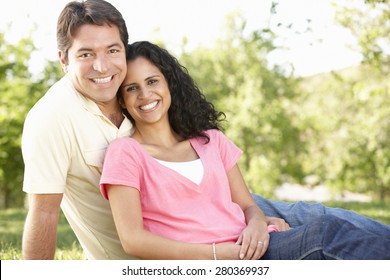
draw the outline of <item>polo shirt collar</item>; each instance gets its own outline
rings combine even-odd
[[[67,79],[68,84],[72,89],[75,94],[78,98],[84,108],[89,112],[96,115],[106,118],[96,103],[83,95],[75,89],[68,76],[68,74],[66,74],[64,78]],[[118,134],[125,136],[126,136],[133,132],[133,126],[130,120],[123,114],[124,118],[124,120],[121,124],[119,128]]]

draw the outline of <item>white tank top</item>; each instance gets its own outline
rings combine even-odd
[[[173,170],[192,181],[195,183],[199,185],[203,177],[204,173],[204,169],[202,163],[200,159],[192,160],[194,161],[180,162],[169,162],[156,159],[159,163]]]

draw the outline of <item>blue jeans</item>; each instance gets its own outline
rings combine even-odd
[[[327,207],[320,203],[312,203],[302,202],[290,203],[279,201],[269,200],[259,195],[253,194],[253,196],[258,206],[262,209],[266,216],[269,216],[282,218],[293,228],[309,223],[318,219],[323,215],[331,215],[347,221],[349,222],[358,228],[375,234],[390,239],[390,226],[386,225],[367,217],[345,209],[337,208]]]
[[[314,220],[304,225],[296,227],[287,231],[270,233],[270,241],[268,249],[262,259],[267,260],[344,260],[381,260],[390,259],[390,239],[368,232],[357,227],[347,221],[334,216],[325,214],[318,217]]]

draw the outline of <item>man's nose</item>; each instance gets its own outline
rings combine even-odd
[[[108,71],[109,67],[109,62],[107,58],[103,55],[100,55],[95,58],[93,66],[94,70],[99,72],[102,73],[106,73]]]

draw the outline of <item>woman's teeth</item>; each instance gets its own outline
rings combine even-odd
[[[154,101],[156,102],[153,102],[149,104],[142,106],[140,106],[140,109],[143,110],[149,110],[153,108],[157,105],[158,101]]]

